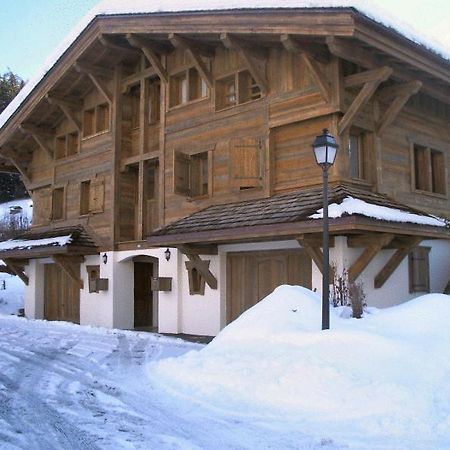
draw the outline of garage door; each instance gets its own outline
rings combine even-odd
[[[311,259],[302,248],[293,250],[280,250],[257,252],[227,253],[227,323],[231,322],[243,312],[254,305],[270,293],[278,286],[283,284],[300,285],[311,289]]]
[[[79,323],[80,319],[80,289],[76,282],[71,278],[56,264],[45,264],[44,269],[44,318],[48,320],[67,321]]]

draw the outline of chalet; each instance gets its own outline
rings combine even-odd
[[[321,237],[322,171],[316,164],[310,144],[326,127],[339,143],[337,159],[330,171],[331,259],[338,270],[347,271],[350,280],[363,282],[367,304],[381,307],[428,292],[443,292],[450,280],[450,232],[442,218],[450,216],[450,61],[354,8],[283,8],[201,9],[197,6],[177,11],[152,10],[103,12],[95,15],[57,57],[47,72],[27,85],[0,118],[0,150],[2,170],[18,170],[34,201],[32,230],[20,238],[0,245],[0,259],[25,282],[25,316],[128,329],[147,327],[163,332],[213,335],[281,283],[297,284],[320,290],[322,265]]]

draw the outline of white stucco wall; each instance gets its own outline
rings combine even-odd
[[[31,259],[25,268],[25,272],[29,279],[29,284],[24,286],[24,296],[23,294],[24,301],[25,317],[32,319],[44,319],[44,267],[40,260]]]

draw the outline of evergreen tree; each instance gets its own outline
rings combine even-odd
[[[18,93],[23,86],[25,82],[17,75],[10,70],[4,74],[0,74],[0,114]],[[23,198],[28,195],[26,190],[18,175],[9,173],[0,173],[0,202],[4,202],[19,198]]]

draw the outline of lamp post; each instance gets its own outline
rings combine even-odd
[[[323,259],[322,294],[322,330],[329,329],[330,325],[329,310],[329,232],[328,209],[328,170],[334,163],[338,147],[335,138],[329,133],[327,129],[323,129],[323,133],[316,137],[312,145],[317,164],[322,168],[323,176]]]

